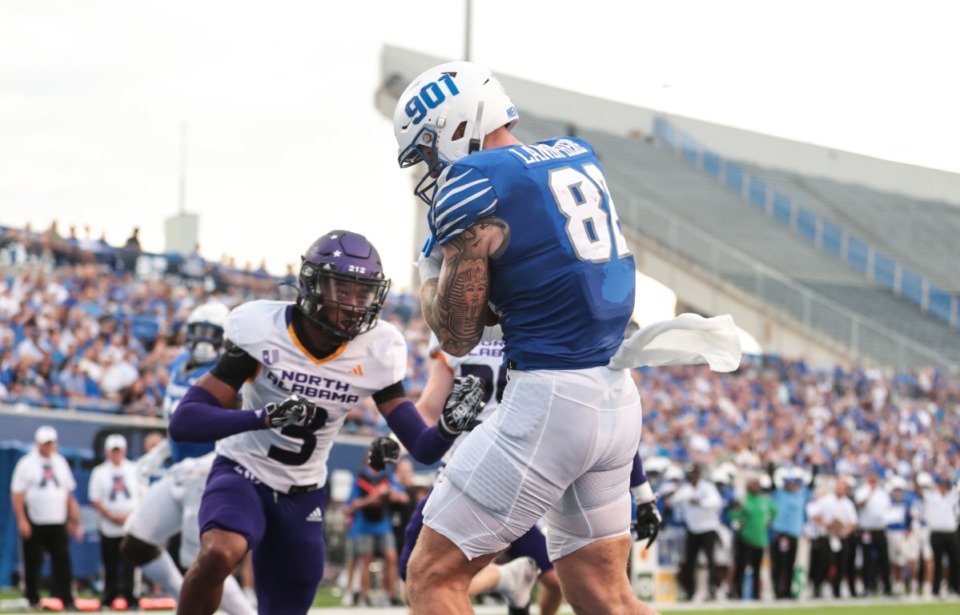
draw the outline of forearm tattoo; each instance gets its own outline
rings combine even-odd
[[[492,227],[506,228],[506,224],[497,218],[487,218],[476,223],[446,244],[454,248],[457,254],[446,260],[438,282],[436,297],[428,322],[439,337],[444,350],[458,356],[470,351],[480,340],[486,320],[489,291],[489,273],[487,231]]]

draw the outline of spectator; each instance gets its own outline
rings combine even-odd
[[[928,597],[932,595],[933,557],[930,542],[930,531],[927,522],[923,494],[934,487],[934,482],[931,474],[924,471],[917,474],[914,481],[915,489],[912,493],[914,497],[911,509],[914,521],[913,532],[914,540],[912,544],[908,543],[908,562],[912,561],[912,566],[908,565],[910,569],[912,578],[916,577],[916,587],[917,593]]]
[[[912,541],[913,525],[914,521],[911,500],[906,491],[907,484],[905,479],[899,476],[892,476],[888,482],[887,486],[890,492],[891,506],[887,519],[886,530],[893,588],[894,595],[903,595],[905,590],[905,580],[904,573],[909,561],[909,553],[908,546]],[[915,572],[909,577],[911,581]]]
[[[888,544],[886,534],[886,527],[892,506],[889,494],[879,483],[880,477],[877,470],[870,470],[867,474],[864,484],[859,487],[855,493],[855,501],[859,510],[859,543],[863,565],[863,577],[865,594],[869,596],[878,591],[877,573],[879,573],[885,596],[892,596],[891,575]]]
[[[753,477],[747,482],[747,493],[741,505],[733,507],[730,512],[731,519],[739,528],[737,532],[734,560],[735,566],[732,596],[738,599],[743,597],[745,568],[749,565],[752,572],[752,585],[750,597],[754,600],[760,600],[760,566],[765,550],[769,544],[769,528],[778,513],[776,507],[769,496],[763,492],[759,478]]]
[[[414,467],[412,461],[408,458],[402,458],[394,466],[394,477],[406,495],[406,499],[399,498],[390,504],[391,516],[391,522],[397,552],[402,554],[405,540],[405,530],[418,503],[426,491],[414,483]]]
[[[950,477],[944,474],[934,475],[935,488],[924,490],[923,494],[925,519],[930,530],[930,541],[933,557],[932,595],[939,597],[942,582],[946,572],[949,576],[947,582],[948,588],[955,593],[960,593],[960,544],[958,544],[958,516],[957,507],[958,495],[956,490],[951,488]],[[944,556],[948,561],[945,571],[943,564]]]
[[[52,427],[44,424],[35,431],[35,449],[19,460],[14,469],[11,481],[11,497],[19,534],[22,540],[25,596],[32,608],[39,608],[40,599],[39,588],[40,569],[45,551],[50,554],[52,573],[52,596],[61,600],[64,608],[74,609],[72,589],[72,569],[67,534],[73,534],[77,540],[83,539],[79,519],[79,507],[73,493],[76,486],[73,474],[65,458],[57,452],[57,431]]]
[[[773,463],[768,466],[768,471],[776,487],[771,497],[774,506],[778,512],[772,522],[773,540],[770,547],[771,571],[774,594],[777,599],[787,599],[792,597],[792,585],[798,542],[803,532],[805,509],[810,497],[810,487],[805,481],[805,472],[801,467],[795,466],[786,470],[778,482]],[[817,468],[808,481],[812,485]]]
[[[723,505],[723,498],[714,484],[701,478],[701,468],[696,465],[691,465],[686,472],[687,483],[683,484],[671,497],[671,505],[682,506],[682,515],[686,526],[685,553],[680,575],[681,583],[687,600],[693,600],[696,595],[696,574],[698,557],[701,552],[705,554],[708,568],[708,596],[710,600],[715,600],[720,578],[714,560],[715,548],[721,523],[720,517]]]
[[[101,604],[120,610],[138,604],[134,592],[134,568],[125,564],[120,556],[119,547],[124,534],[123,524],[139,500],[140,490],[136,464],[126,458],[127,444],[125,437],[120,434],[110,434],[105,440],[106,460],[92,470],[89,482],[88,493],[91,504],[99,515],[98,526],[104,575],[104,586]],[[117,604],[121,598],[125,603]]]
[[[841,598],[841,582],[846,577],[850,597],[857,596],[854,573],[854,560],[856,552],[856,542],[855,531],[858,525],[858,516],[853,501],[848,497],[850,489],[849,481],[843,476],[836,480],[833,491],[821,497],[818,503],[816,521],[825,532],[830,553],[830,567],[833,572],[831,587],[835,598]],[[815,592],[819,594],[818,587],[815,586]]]
[[[409,503],[409,497],[404,488],[389,471],[378,472],[365,463],[355,480],[351,495],[347,502],[347,510],[354,514],[353,522],[357,535],[355,555],[360,575],[360,604],[370,605],[371,574],[370,567],[375,555],[382,557],[384,562],[384,588],[391,603],[402,604],[397,591],[398,567],[397,552],[392,529],[390,511],[391,505]]]
[[[139,255],[141,251],[141,246],[139,236],[139,227],[134,227],[132,233],[126,240],[120,252],[123,269],[128,272],[132,272],[136,271],[136,266]]]

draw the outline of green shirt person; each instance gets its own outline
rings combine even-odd
[[[762,489],[759,480],[755,478],[748,482],[746,495],[741,506],[731,509],[729,514],[731,521],[739,524],[738,534],[743,541],[751,546],[765,548],[769,545],[769,528],[777,514],[777,509],[772,500]]]

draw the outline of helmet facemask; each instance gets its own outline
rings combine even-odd
[[[398,163],[401,168],[407,168],[422,162],[427,165],[427,171],[421,178],[414,190],[414,194],[430,206],[436,189],[437,178],[448,163],[442,159],[437,147],[438,139],[437,132],[430,126],[423,126],[414,141],[401,152],[398,157]]]
[[[218,359],[224,340],[224,330],[222,326],[207,322],[192,322],[186,324],[185,343],[190,351],[193,362],[202,365],[210,363]]]
[[[305,291],[300,294],[298,304],[305,317],[322,329],[327,336],[337,343],[349,341],[376,326],[391,282],[383,277],[368,278],[340,273],[304,261],[301,270],[300,278]]]

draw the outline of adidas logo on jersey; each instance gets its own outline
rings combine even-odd
[[[361,365],[357,365],[356,367],[349,371],[350,374],[362,376],[364,375],[363,369]]]
[[[320,507],[316,507],[306,518],[306,522],[323,522],[323,514]]]

